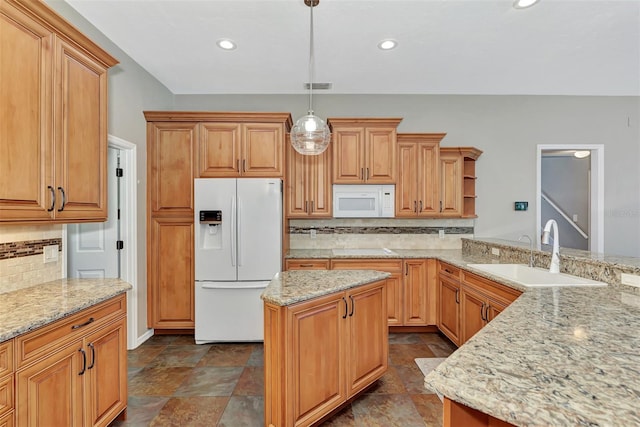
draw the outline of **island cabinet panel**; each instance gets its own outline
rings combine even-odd
[[[0,221],[18,223],[41,222],[78,222],[106,220],[107,110],[107,69],[118,62],[53,12],[44,2],[17,0],[1,0],[0,5],[0,86],[0,169]]]
[[[437,309],[437,325],[440,331],[444,333],[454,344],[460,345],[460,327],[461,323],[460,302],[460,280],[459,278],[460,270],[457,268],[445,263],[439,262],[439,267],[437,297],[438,302]]]
[[[388,336],[386,320],[386,295],[383,281],[377,281],[340,292],[333,293],[289,306],[283,307],[265,303],[265,425],[277,427],[309,426],[316,423],[355,396],[383,375],[388,365]]]
[[[444,398],[443,425],[445,427],[514,427],[514,425],[481,412],[451,400],[446,397]]]
[[[386,279],[385,284],[387,304],[388,322],[389,325],[397,326],[402,325],[403,319],[403,265],[401,260],[379,259],[331,259],[331,270],[364,270],[362,269],[382,271],[390,273],[390,277]]]

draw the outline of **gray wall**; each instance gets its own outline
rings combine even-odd
[[[473,145],[484,151],[476,166],[478,198],[476,204],[478,217],[475,228],[477,236],[516,240],[522,233],[535,236],[536,188],[536,144],[605,144],[605,253],[640,257],[640,136],[638,128],[640,113],[640,97],[514,96],[414,95],[314,95],[314,110],[320,117],[369,116],[404,117],[399,126],[399,132],[446,132],[442,146]],[[175,108],[181,110],[290,111],[295,118],[305,113],[308,100],[304,95],[251,96],[247,95],[175,95]],[[529,201],[529,210],[525,212],[513,211],[513,201]]]
[[[572,156],[565,156],[551,157],[543,156],[541,164],[542,173],[541,186],[543,192],[572,219],[574,214],[578,216],[578,221],[573,222],[588,235],[590,233],[589,226],[589,181],[590,157],[579,159]],[[585,239],[581,234],[548,203],[543,200],[541,207],[541,222],[544,226],[548,219],[555,219],[558,225],[561,246],[565,247],[585,250],[589,249],[589,240]]]
[[[147,330],[146,325],[146,123],[142,112],[146,110],[160,110],[171,109],[173,104],[173,94],[163,85],[148,73],[67,4],[61,0],[48,0],[47,4],[118,60],[119,64],[109,70],[108,77],[109,92],[108,133],[137,145],[137,173],[138,177],[137,200],[137,269],[138,337]]]

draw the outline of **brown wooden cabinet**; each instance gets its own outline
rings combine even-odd
[[[126,408],[127,400],[126,307],[125,293],[109,300],[16,338],[17,359],[16,386],[16,426],[107,426]]]
[[[330,259],[285,259],[285,270],[328,270],[330,267]]]
[[[437,301],[438,299],[437,320],[437,325],[440,331],[444,333],[455,345],[461,345],[460,334],[461,321],[460,304],[460,269],[445,263],[439,262],[438,286]]]
[[[465,342],[486,325],[490,321],[501,312],[521,294],[521,292],[493,281],[484,278],[469,272],[463,271],[462,276],[461,299],[461,322],[463,326],[461,332],[461,345]]]
[[[437,134],[398,134],[398,178],[396,188],[396,206],[395,211],[396,217],[431,217],[440,215],[440,190],[439,186],[440,176],[439,143],[446,134],[441,133]]]
[[[15,368],[14,359],[14,339],[0,343],[0,426],[14,426],[14,393],[15,388],[14,383],[14,372]]]
[[[160,329],[192,329],[194,325],[194,276],[193,253],[194,237],[193,186],[196,143],[199,134],[197,123],[176,121],[152,122],[147,124],[147,298],[147,315],[149,327]]]
[[[483,152],[473,147],[440,147],[440,169],[441,173],[440,178],[441,185],[440,186],[440,216],[471,218],[476,218],[475,205],[476,196],[475,187],[476,176],[475,173],[475,163],[477,159]]]
[[[356,184],[360,183],[375,184],[396,184],[396,160],[397,146],[396,129],[402,118],[331,118],[326,121],[332,129],[332,158],[333,184]]]
[[[380,281],[332,294],[286,307],[265,304],[265,425],[286,427],[311,425],[337,408],[382,376],[388,366],[388,338],[384,312],[385,300],[384,282]]]
[[[287,143],[287,172],[285,178],[285,215],[290,218],[332,217],[332,197],[331,174],[331,149],[319,155],[302,155],[296,152],[292,145]]]
[[[393,259],[331,259],[331,269],[336,270],[361,270],[365,269],[381,271],[390,273],[391,275],[385,282],[385,286],[387,305],[388,321],[388,325],[399,326],[403,324],[403,265],[401,260]]]
[[[107,218],[106,197],[107,113],[107,69],[118,62],[52,11],[45,3],[20,0],[2,0],[0,4],[0,56],[0,90],[3,94],[0,100],[0,152],[4,153],[0,160],[0,222],[68,222],[103,221]]]
[[[431,293],[431,288],[435,283],[429,280],[430,264],[432,270],[435,266],[433,260],[421,259],[405,259],[403,263],[404,268],[403,303],[403,325],[408,326],[425,326],[435,324],[432,308]]]

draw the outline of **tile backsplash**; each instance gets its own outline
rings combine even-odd
[[[0,293],[8,292],[48,281],[55,280],[62,277],[62,225],[41,225],[37,226],[0,226]],[[56,262],[44,263],[43,247],[47,245],[58,245],[60,253]]]
[[[290,249],[297,249],[368,248],[378,248],[383,247],[399,249],[461,249],[461,237],[473,237],[474,227],[474,219],[451,219],[447,220],[437,219],[338,219],[316,220],[290,220],[289,227]]]

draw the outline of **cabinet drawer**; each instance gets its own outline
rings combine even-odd
[[[125,293],[67,317],[63,318],[36,330],[16,338],[16,360],[18,368],[49,354],[53,346],[63,344],[81,334],[85,334],[89,330],[110,320],[126,314],[126,306]]]
[[[402,271],[402,260],[376,259],[375,260],[369,259],[332,259],[331,264],[331,268],[335,270],[345,270],[349,269],[358,270],[368,269],[393,273]]]
[[[329,259],[286,259],[285,262],[285,270],[325,270],[329,269],[330,261]]]
[[[14,379],[13,375],[10,375],[0,381],[0,416],[4,415],[13,409],[14,405]]]
[[[446,277],[454,278],[455,279],[459,279],[460,277],[460,269],[447,263],[439,262],[438,265],[438,272]]]
[[[0,343],[0,378],[7,374],[13,373],[14,369],[14,361],[13,357],[14,353],[14,339]]]
[[[520,296],[522,292],[519,291],[485,278],[481,277],[469,272],[463,271],[462,274],[462,278],[463,284],[476,289],[482,292],[491,298],[504,301],[508,304],[512,302]]]

